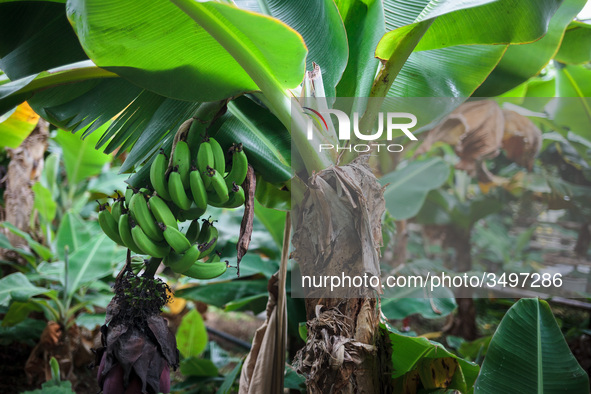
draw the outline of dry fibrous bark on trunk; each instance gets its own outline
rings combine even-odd
[[[19,229],[28,232],[30,223],[31,214],[33,209],[34,195],[31,189],[32,185],[39,180],[43,168],[44,154],[47,148],[47,142],[49,134],[49,124],[41,118],[36,127],[20,146],[14,149],[7,149],[10,159],[6,177],[4,197],[5,204],[4,211],[4,219]],[[23,239],[5,230],[5,234],[13,246],[25,247]],[[15,260],[17,256],[11,256],[10,251],[3,251],[4,258]]]
[[[366,157],[360,157],[348,165],[331,167],[315,174],[309,179],[308,188],[303,200],[297,204],[292,257],[300,264],[302,275],[372,275],[379,276],[379,248],[382,242],[381,229],[381,218],[385,208],[382,187],[368,167]],[[308,393],[365,393],[386,392],[389,380],[387,357],[380,357],[380,353],[386,351],[380,344],[382,340],[379,328],[379,310],[375,296],[381,292],[381,284],[375,288],[341,288],[332,292],[328,289],[305,289],[308,333],[306,346],[297,353],[296,363],[300,372],[306,374]]]

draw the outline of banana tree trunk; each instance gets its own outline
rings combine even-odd
[[[328,168],[313,175],[308,182],[308,188],[302,201],[294,204],[295,229],[292,241],[294,248],[292,256],[299,264],[303,278],[310,276],[359,277],[375,275],[379,276],[379,248],[381,244],[381,218],[385,208],[382,187],[369,169],[366,158],[362,157],[345,166]],[[381,285],[365,287],[340,286],[338,288],[305,286],[307,318],[307,342],[305,347],[298,352],[296,359],[299,371],[306,376],[308,393],[365,393],[388,392],[390,385],[388,347],[383,345],[384,339],[379,327],[379,310],[375,296],[381,292]]]
[[[6,188],[4,194],[5,206],[4,219],[19,229],[28,232],[31,220],[31,214],[33,209],[34,195],[31,186],[40,179],[44,161],[44,154],[47,148],[47,141],[49,136],[48,123],[41,118],[36,127],[20,146],[14,149],[7,149],[10,159],[6,179]],[[13,246],[26,248],[21,238],[7,231],[6,235]],[[10,251],[5,251],[5,258],[13,261],[17,256],[10,255]]]

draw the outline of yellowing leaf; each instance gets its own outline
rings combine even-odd
[[[29,105],[25,102],[17,107],[15,111],[4,121],[0,125],[0,134],[2,137],[1,145],[10,148],[16,148],[23,142],[34,129],[38,122],[39,116],[33,111]]]

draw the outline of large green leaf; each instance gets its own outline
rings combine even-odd
[[[563,63],[570,64],[581,64],[591,61],[591,25],[579,21],[575,21],[570,23],[564,34],[562,42],[558,51],[555,56],[555,59]]]
[[[422,206],[427,196],[428,192],[441,186],[447,179],[449,175],[449,165],[439,158],[433,158],[423,161],[414,161],[401,169],[397,170],[382,177],[380,181],[383,185],[387,185],[384,194],[387,209],[392,216],[397,220],[401,220],[410,218],[416,215]]]
[[[540,37],[546,30],[549,20],[559,4],[557,0],[539,1],[532,0],[520,2],[504,1],[492,2],[487,0],[473,1],[443,2],[423,0],[410,0],[403,2],[388,0],[384,2],[387,30],[398,29],[386,34],[380,43],[376,52],[376,56],[387,59],[393,55],[392,51],[406,35],[414,30],[412,24],[416,21],[421,24],[429,23],[437,17],[419,44],[421,51],[412,53],[397,77],[387,95],[399,97],[468,97],[486,78],[501,58],[506,48],[504,45],[478,45],[485,44],[532,41]],[[537,19],[526,22],[517,10],[528,15],[536,15]],[[490,19],[499,22],[488,29],[482,28],[482,24],[488,24]],[[533,30],[528,31],[527,25]]]
[[[359,1],[355,0],[335,0],[346,28],[349,48],[349,61],[337,88],[337,92],[340,97],[368,97],[379,62],[374,56],[375,49],[379,41],[385,32],[384,23],[384,15],[382,1],[376,0]]]
[[[34,285],[28,280],[26,276],[21,273],[15,273],[0,279],[0,306],[8,306],[11,300],[23,302],[27,302],[30,297],[48,292],[49,290],[42,287],[38,287]]]
[[[70,0],[67,4],[68,17],[89,57],[99,66],[115,72],[134,83],[167,97],[188,100],[209,101],[221,99],[246,91],[258,90],[258,87],[232,56],[206,31],[172,3],[164,0],[86,0]],[[239,45],[253,57],[286,88],[296,87],[303,77],[306,48],[300,36],[295,32],[276,20],[245,11],[221,3],[193,3],[191,7],[205,13],[216,26],[234,36],[235,44]]]
[[[497,66],[491,74],[475,92],[474,96],[495,96],[507,91],[535,76],[544,68],[556,53],[560,45],[566,27],[579,12],[585,4],[587,0],[564,0],[550,21],[547,33],[539,40],[527,44],[510,46]],[[584,53],[583,44],[579,41],[579,51]]]
[[[81,140],[81,134],[75,134],[60,130],[56,135],[55,139],[62,149],[64,162],[69,183],[73,185],[92,176],[99,174],[105,164],[109,162],[112,158],[101,151],[94,149],[100,137],[100,133],[94,133]],[[106,129],[105,125],[102,129]]]
[[[291,178],[291,139],[289,133],[277,118],[266,109],[246,98],[242,97],[229,103],[227,113],[207,131],[215,137],[226,150],[233,143],[242,143],[250,162],[258,173],[269,182],[276,183],[283,182]]]
[[[67,292],[69,296],[75,292],[84,284],[104,277],[113,273],[114,266],[123,259],[125,253],[123,249],[117,247],[115,243],[104,235],[102,235],[92,240],[69,255],[67,275]]]
[[[50,2],[26,2],[12,2],[0,4],[0,67],[9,78],[14,80],[59,66],[83,60],[87,58],[81,47],[77,38],[67,20],[64,5]]]
[[[492,339],[479,376],[475,386],[475,393],[519,392],[524,393],[552,393],[556,392],[585,393],[589,392],[589,378],[570,351],[547,302],[536,299],[521,299],[507,312]]]
[[[314,70],[313,63],[318,64],[322,71],[322,75],[325,91],[328,97],[335,97],[335,88],[347,64],[348,50],[347,35],[338,10],[333,0],[303,0],[297,1],[265,0],[260,2],[262,9],[257,10],[283,21],[302,35],[308,49],[309,53],[306,59],[306,70]],[[248,6],[251,0],[239,0],[235,3],[241,7]]]
[[[387,22],[399,28],[386,34],[377,47],[376,56],[382,59],[390,59],[394,45],[416,25],[434,21],[417,46],[416,51],[429,50],[460,45],[485,44],[514,44],[535,41],[546,33],[549,21],[558,8],[562,0],[541,1],[537,0],[516,1],[510,0],[466,0],[450,2],[433,0],[427,2],[419,0],[412,0],[403,2],[388,3],[385,7],[388,15]],[[408,24],[409,20],[422,5],[425,5],[413,23]]]

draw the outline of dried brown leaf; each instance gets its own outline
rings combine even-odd
[[[447,117],[437,126],[431,130],[417,151],[417,155],[427,152],[434,143],[439,141],[447,143],[454,147],[456,153],[461,159],[456,168],[465,170],[472,175],[476,175],[477,163],[487,158],[491,158],[498,155],[502,140],[504,125],[503,114],[497,103],[492,100],[480,100],[462,104]]]
[[[541,148],[542,140],[542,135],[540,129],[536,126],[526,117],[516,112],[504,109],[503,112],[505,122],[503,139],[502,140],[502,148],[505,150],[507,158],[531,171],[533,167],[534,160],[536,156]]]
[[[248,251],[253,229],[255,199],[256,179],[253,167],[249,164],[248,169],[247,176],[242,186],[245,192],[245,205],[243,218],[241,223],[239,239],[237,245],[237,263],[238,269],[237,273],[239,277],[239,265],[242,258]]]

